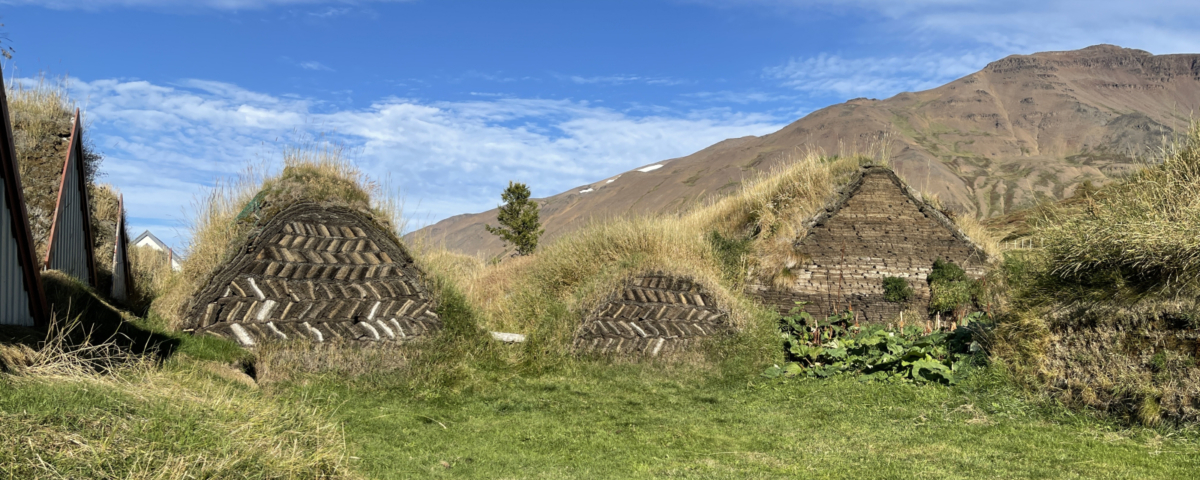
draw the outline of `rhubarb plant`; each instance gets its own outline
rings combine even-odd
[[[960,380],[967,369],[984,358],[980,344],[973,337],[985,320],[983,312],[973,313],[968,320],[972,328],[959,328],[953,331],[927,331],[925,327],[913,325],[892,329],[881,325],[854,325],[854,315],[849,310],[818,321],[798,307],[780,320],[781,333],[789,362],[782,367],[776,366],[767,369],[762,375],[769,377],[789,376],[826,377],[842,374],[859,375],[865,380],[903,381],[907,382],[953,384]]]

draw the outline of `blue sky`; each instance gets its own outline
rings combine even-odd
[[[44,72],[52,78],[68,75],[68,87],[86,113],[89,136],[105,157],[103,179],[125,192],[133,235],[148,227],[177,247],[186,245],[188,219],[196,195],[253,163],[278,163],[282,147],[317,138],[344,143],[356,163],[373,177],[400,185],[412,228],[453,215],[494,208],[508,180],[525,181],[537,196],[547,196],[658,160],[686,155],[725,138],[770,133],[816,109],[856,97],[886,98],[900,92],[930,88],[974,71],[1005,55],[1111,43],[1158,53],[1200,53],[1200,12],[1191,1],[1094,2],[1078,1],[977,2],[954,0],[882,1],[692,0],[588,1],[61,0],[0,0],[0,29],[16,56],[3,64],[7,81],[30,81]]]

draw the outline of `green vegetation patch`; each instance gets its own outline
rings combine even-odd
[[[1030,389],[1068,405],[1096,409],[1130,422],[1152,425],[1160,423],[1187,424],[1200,420],[1200,369],[1196,363],[1195,333],[1200,321],[1200,242],[1195,234],[1200,224],[1200,125],[1166,149],[1161,163],[1144,167],[1124,180],[1096,188],[1082,186],[1070,201],[1038,209],[1031,235],[1040,248],[1025,252],[1009,252],[996,280],[1006,289],[1012,307],[999,317],[991,344],[994,356],[1013,366],[1016,380]]]
[[[911,286],[906,279],[898,277],[886,276],[883,280],[884,296],[885,300],[894,303],[904,303],[912,299],[914,293]]]
[[[780,320],[785,347],[792,361],[783,367],[773,366],[762,374],[769,378],[800,375],[825,378],[841,374],[856,374],[860,380],[907,381],[921,383],[929,382],[953,384],[966,377],[972,365],[984,365],[983,347],[975,340],[976,330],[963,328],[952,331],[929,331],[915,325],[893,329],[878,325],[855,326],[853,312],[843,312],[819,321],[798,308]],[[977,314],[971,320],[979,320],[983,315]]]
[[[971,307],[981,292],[979,283],[967,277],[963,269],[951,261],[945,261],[938,259],[934,262],[931,273],[927,277],[931,290],[929,310],[933,312],[944,313],[956,313],[960,316],[965,315],[965,309]]]
[[[1150,429],[1118,429],[1106,423],[1021,401],[994,372],[985,370],[952,388],[876,382],[862,383],[850,377],[770,379],[715,374],[710,370],[673,364],[577,364],[538,376],[506,377],[464,392],[420,391],[409,394],[386,383],[348,385],[333,381],[296,386],[292,395],[339,407],[355,468],[371,478],[451,477],[464,478],[637,478],[660,477],[719,478],[1159,478],[1188,477],[1200,464],[1195,432],[1166,435]]]

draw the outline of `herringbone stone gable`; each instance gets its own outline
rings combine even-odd
[[[340,207],[327,207],[306,203],[292,206],[280,213],[229,262],[195,298],[188,319],[196,331],[232,338],[246,347],[273,340],[306,339],[316,342],[343,341],[405,341],[419,338],[440,330],[441,322],[434,310],[435,306],[422,285],[421,273],[401,245],[358,212]]]
[[[889,276],[907,279],[914,291],[915,297],[909,305],[924,307],[928,304],[930,290],[926,279],[936,259],[949,260],[964,268],[968,275],[977,278],[984,274],[986,254],[967,238],[949,218],[921,200],[887,167],[871,166],[864,168],[845,188],[841,197],[806,223],[808,234],[794,245],[797,253],[804,261],[790,269],[795,279],[784,288],[752,283],[746,288],[751,296],[785,314],[799,302],[808,302],[806,309],[811,314],[825,316],[850,308],[865,322],[883,322],[898,315],[908,305],[888,302],[884,299],[883,278]]]
[[[713,299],[696,283],[689,279],[656,273],[632,278],[615,297],[600,306],[585,320],[574,341],[576,352],[587,352],[653,356],[688,348],[703,338],[732,332],[727,313],[716,305]]]

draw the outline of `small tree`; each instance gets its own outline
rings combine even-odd
[[[529,200],[531,192],[525,184],[510,181],[508,186],[501,196],[504,204],[499,206],[498,221],[501,226],[495,227],[485,224],[485,229],[489,232],[502,238],[506,244],[511,243],[516,247],[518,255],[529,255],[535,250],[540,236],[544,231],[541,227],[539,219],[539,208],[537,203]]]

